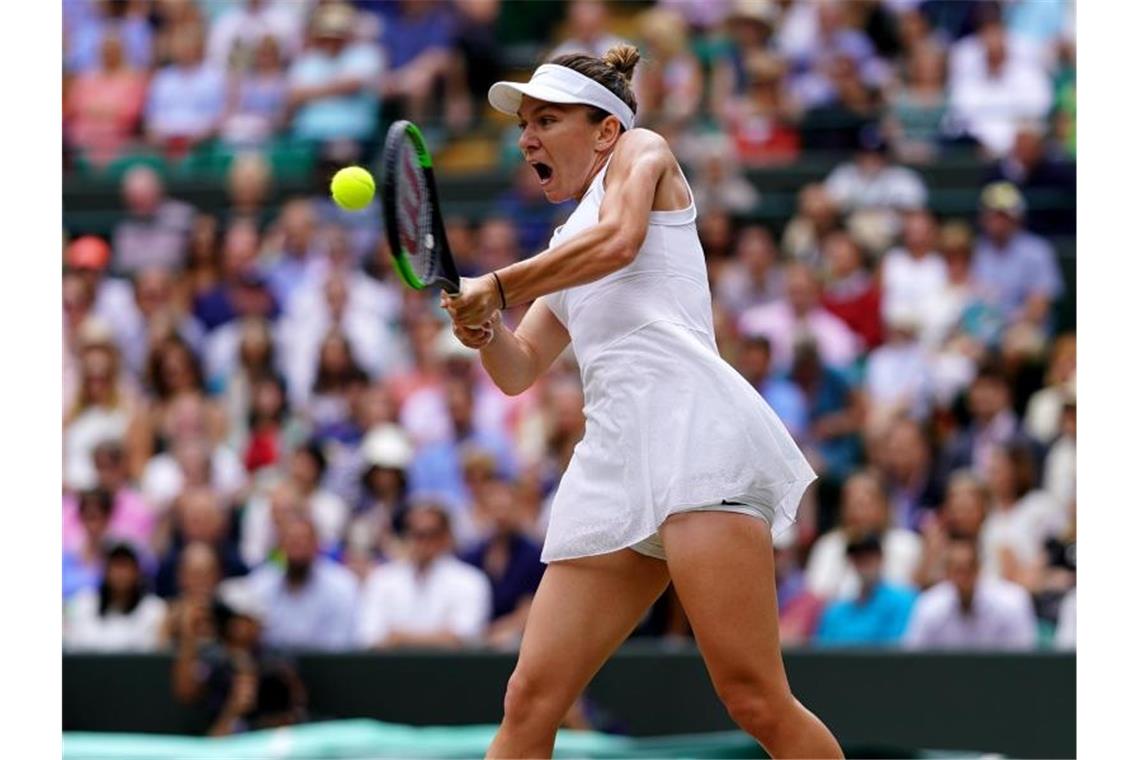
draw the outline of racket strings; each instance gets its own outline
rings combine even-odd
[[[426,177],[410,144],[406,142],[401,149],[398,163],[396,208],[398,225],[398,236],[416,276],[425,281],[434,279],[436,267],[434,257],[430,255],[432,243],[431,216]]]

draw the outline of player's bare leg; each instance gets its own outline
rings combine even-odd
[[[548,758],[552,755],[556,731],[570,707],[609,656],[628,637],[650,605],[660,596],[669,581],[666,564],[624,548],[617,552],[586,558],[550,563],[535,595],[522,640],[517,664],[507,686],[502,724],[487,752],[487,758]]]
[[[665,521],[660,530],[674,587],[686,612],[717,693],[735,722],[759,741],[773,758],[842,758],[842,750],[826,726],[792,696],[785,673],[779,643],[773,552],[769,528],[761,519],[739,514],[712,511],[675,514]]]

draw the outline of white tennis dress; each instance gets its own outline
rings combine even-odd
[[[552,503],[542,560],[548,562],[616,551],[652,537],[670,514],[724,501],[740,503],[774,515],[772,529],[776,535],[793,523],[803,491],[817,477],[772,408],[733,367],[721,358],[715,343],[710,292],[703,251],[697,235],[695,203],[682,210],[651,212],[645,240],[633,263],[596,281],[541,297],[568,330],[579,365],[584,389],[586,426]],[[550,245],[598,223],[607,165],[598,174],[568,221],[554,232]]]

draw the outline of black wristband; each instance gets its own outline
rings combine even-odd
[[[501,281],[497,273],[493,271],[491,274],[494,278],[496,282],[500,296],[501,302],[501,308],[506,310],[507,304],[503,288]]]

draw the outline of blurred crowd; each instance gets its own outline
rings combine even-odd
[[[302,689],[280,651],[407,647],[516,647],[543,567],[538,558],[554,489],[584,431],[582,390],[571,350],[530,390],[509,398],[491,385],[475,354],[456,342],[432,296],[403,289],[391,271],[377,212],[343,213],[320,191],[272,202],[271,140],[306,140],[350,158],[374,152],[383,112],[420,118],[445,142],[482,128],[513,142],[513,129],[485,113],[483,92],[510,64],[496,38],[536,13],[563,20],[527,29],[544,56],[579,49],[601,54],[619,38],[637,42],[645,58],[636,78],[639,123],[667,134],[691,171],[721,353],[776,410],[821,475],[806,496],[796,527],[775,538],[781,635],[787,645],[1010,649],[1075,645],[1075,334],[1056,328],[1064,286],[1053,241],[1075,231],[1074,213],[1033,207],[1034,190],[1074,191],[1075,64],[1072,2],[662,0],[656,4],[445,2],[64,0],[65,153],[71,161],[104,166],[145,145],[173,162],[206,144],[240,147],[228,169],[224,212],[205,212],[170,193],[161,170],[139,163],[121,173],[122,214],[109,237],[64,231],[63,645],[74,651],[176,651],[176,693],[210,703],[217,733],[292,719]],[[448,217],[448,236],[463,275],[476,275],[541,251],[569,208],[547,205],[525,165],[485,219]],[[837,157],[825,180],[802,187],[792,219],[776,227],[748,220],[765,187],[740,168],[792,162],[811,150]],[[936,216],[920,168],[963,149],[989,166],[975,212],[955,219]],[[683,639],[692,635],[674,595],[667,591],[634,635]],[[516,325],[525,306],[504,315]]]

